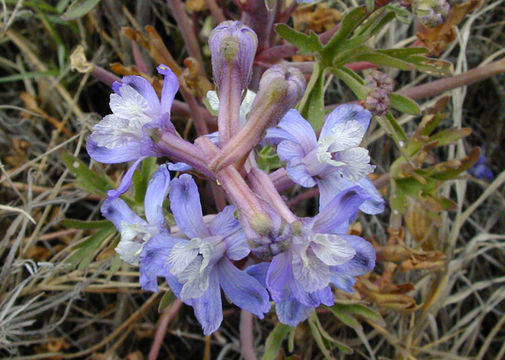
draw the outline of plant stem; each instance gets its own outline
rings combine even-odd
[[[148,356],[148,360],[155,360],[158,358],[159,352],[165,336],[168,325],[171,321],[175,317],[179,310],[182,305],[182,300],[176,299],[164,312],[160,320],[151,349]]]
[[[253,336],[253,315],[245,310],[241,310],[240,327],[240,341],[241,353],[245,360],[257,360],[254,349]]]
[[[199,43],[194,31],[191,19],[188,16],[181,1],[177,0],[167,0],[167,3],[180,30],[188,51],[189,55],[194,58],[198,61],[202,69],[206,68],[205,67],[202,56],[201,55]]]
[[[493,62],[487,65],[473,69],[458,75],[434,81],[429,83],[414,87],[401,90],[397,93],[415,100],[436,95],[446,91],[471,84],[485,79],[505,71],[505,59],[501,59],[501,60]]]
[[[206,4],[210,11],[213,17],[216,19],[217,23],[220,23],[226,20],[226,19],[221,9],[218,5],[215,0],[205,0]]]

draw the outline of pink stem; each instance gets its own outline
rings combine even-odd
[[[241,353],[245,360],[257,360],[256,355],[254,349],[253,324],[253,315],[245,310],[241,310],[240,327],[240,341]]]
[[[165,310],[160,320],[151,349],[148,356],[148,360],[157,360],[161,346],[166,333],[167,328],[169,324],[177,314],[182,304],[182,300],[176,299],[171,305],[170,307]]]
[[[505,71],[505,59],[501,59],[484,66],[476,68],[455,76],[445,78],[415,87],[400,90],[398,93],[404,96],[409,97],[414,100],[432,96],[439,94],[443,92],[474,83],[490,77]]]

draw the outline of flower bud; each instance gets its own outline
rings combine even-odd
[[[450,6],[447,0],[417,0],[412,3],[414,13],[415,13],[421,23],[425,26],[429,28],[435,27],[443,23],[449,14]]]
[[[263,74],[259,84],[259,90],[251,107],[246,123],[240,130],[222,149],[219,153],[212,161],[210,165],[210,169],[219,170],[226,166],[231,164],[247,155],[253,147],[261,141],[266,130],[270,127],[274,126],[279,122],[289,109],[293,108],[301,98],[305,90],[305,80],[302,73],[298,69],[282,65],[274,65]]]
[[[215,84],[221,89],[222,83],[228,79],[230,75],[235,79],[239,81],[242,89],[246,88],[251,80],[252,68],[258,42],[256,34],[248,27],[237,21],[224,21],[211,31],[209,38],[209,43],[212,59],[212,67]]]
[[[381,115],[386,112],[390,105],[390,95],[393,90],[393,80],[386,74],[376,70],[373,70],[365,79],[365,86],[369,88],[370,90],[366,97],[364,106],[375,115]]]

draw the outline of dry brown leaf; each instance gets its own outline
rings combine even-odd
[[[292,17],[295,29],[299,31],[306,30],[312,30],[317,33],[321,33],[330,29],[339,21],[343,18],[343,14],[339,11],[333,8],[329,8],[327,2],[316,4],[315,10],[312,6],[306,6],[300,7],[294,12]]]
[[[437,56],[448,47],[450,43],[456,39],[456,32],[454,28],[459,25],[466,15],[481,5],[482,0],[469,0],[464,3],[455,5],[451,9],[449,15],[446,21],[438,26],[433,28],[427,28],[420,24],[417,36],[420,41],[429,51],[430,55]]]

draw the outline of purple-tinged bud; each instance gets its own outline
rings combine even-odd
[[[214,80],[217,86],[221,88],[224,81],[229,81],[230,75],[239,81],[242,89],[246,88],[251,80],[252,66],[255,56],[258,42],[256,34],[248,27],[237,21],[224,21],[211,31],[209,38],[209,43],[212,59],[212,65]]]
[[[305,80],[303,75],[298,69],[284,65],[274,65],[263,74],[259,84],[259,89],[248,116],[246,124],[239,131],[222,149],[216,157],[211,161],[210,168],[216,171],[234,163],[238,160],[246,156],[251,150],[255,146],[261,141],[265,132],[268,128],[276,125],[282,119],[289,109],[293,108],[301,98],[305,90]]]
[[[437,26],[443,23],[449,14],[450,6],[447,0],[417,0],[412,3],[413,8],[413,12],[415,13],[421,23],[428,28],[432,28]]]
[[[365,100],[364,106],[375,115],[383,115],[388,109],[390,105],[390,97],[389,97],[393,90],[393,80],[386,74],[376,70],[372,70],[365,78],[365,86],[370,89]]]

